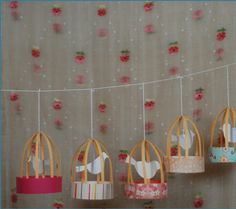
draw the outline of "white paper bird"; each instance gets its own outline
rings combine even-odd
[[[236,127],[231,128],[231,124],[228,124],[228,141],[231,142],[235,143],[236,141]],[[223,124],[223,129],[222,127],[223,131],[224,137],[226,137],[226,124]]]
[[[87,169],[90,173],[94,174],[98,174],[101,173],[101,164],[100,157],[97,157],[95,160],[87,164]],[[76,172],[81,172],[85,170],[85,166],[83,165],[79,166],[76,166]],[[107,154],[104,152],[102,152],[102,156],[104,161],[108,158]]]
[[[190,130],[189,129],[188,140],[188,148],[189,150],[192,146],[195,134]],[[179,136],[179,140],[180,146],[184,149],[186,149],[185,140],[185,136],[186,138],[185,134],[183,134]],[[178,137],[176,135],[172,135],[172,142],[178,142]],[[184,133],[184,130],[183,131]]]
[[[145,166],[146,173],[146,177],[150,179],[151,178],[154,176],[155,176],[156,172],[160,169],[160,163],[157,161],[152,161],[150,162],[144,162]],[[144,174],[143,170],[142,161],[137,161],[131,157],[131,164],[134,165],[134,166],[136,170],[139,175],[140,176],[144,178]],[[129,163],[129,160],[130,156],[127,156],[126,161],[126,163]]]
[[[31,155],[28,161],[32,163],[33,169],[36,170],[36,159],[34,154],[31,154]],[[43,162],[40,158],[38,161],[39,162],[38,165],[38,170],[39,174],[42,174],[43,172]],[[49,160],[44,160],[44,165],[49,165]]]

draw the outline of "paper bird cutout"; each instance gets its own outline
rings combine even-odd
[[[189,129],[188,138],[188,149],[190,149],[193,143],[194,138],[195,134],[190,130]],[[186,149],[185,142],[185,134],[183,134],[179,136],[179,140],[180,146],[184,149]],[[172,142],[178,142],[178,137],[176,135],[172,135]],[[183,131],[184,133],[184,130]]]
[[[34,170],[36,170],[36,158],[34,154],[32,154],[28,160],[28,162],[31,162]],[[38,170],[39,174],[42,174],[43,172],[43,162],[40,158],[38,161]],[[49,163],[50,165],[49,160],[44,160],[44,165],[49,165]]]
[[[228,124],[228,142],[231,142],[236,143],[236,127],[231,128],[231,124]],[[222,127],[223,131],[224,137],[226,137],[226,124],[223,124],[223,129]]]
[[[101,173],[101,164],[100,157],[98,157],[92,162],[87,164],[87,169],[90,173],[94,174],[98,174]],[[85,166],[83,165],[79,166],[76,166],[76,172],[81,172],[85,170]],[[104,161],[108,158],[107,154],[104,152],[102,152],[102,156]]]
[[[146,177],[149,179],[153,177],[160,168],[160,163],[157,161],[153,161],[149,162],[144,162],[145,166],[146,173]],[[131,157],[131,164],[134,165],[134,166],[136,170],[139,175],[140,176],[144,178],[144,174],[143,170],[142,161],[137,161]],[[129,163],[129,159],[130,157],[128,154],[128,157],[127,157],[125,162],[128,163]]]

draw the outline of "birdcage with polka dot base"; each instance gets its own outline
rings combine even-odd
[[[203,147],[200,135],[198,130],[196,126],[192,120],[186,116],[181,116],[178,117],[170,127],[168,131],[167,140],[167,145],[166,147],[167,151],[167,155],[164,160],[166,171],[172,173],[200,173],[205,171],[205,166],[203,152]],[[190,151],[193,153],[190,155]]]
[[[51,138],[42,132],[37,132],[27,141],[24,147],[21,158],[20,167],[20,176],[16,177],[16,192],[24,194],[36,194],[57,193],[62,191],[62,186],[61,163],[61,159]],[[33,170],[33,174],[31,174]]]
[[[105,145],[101,142],[96,139],[89,139],[79,147],[74,156],[72,161],[71,168],[72,197],[72,198],[76,199],[89,200],[100,200],[113,199],[113,177],[112,162],[108,151]],[[88,162],[89,158],[89,153],[95,156],[92,154],[96,153],[97,159],[91,159],[91,155],[90,156],[91,162]],[[106,161],[109,164],[106,167]],[[91,149],[95,149],[93,153]],[[92,180],[87,180],[90,178]]]
[[[234,108],[228,107],[218,113],[218,114],[214,120],[211,127],[211,134],[209,152],[209,158],[212,163],[236,163],[236,128],[235,124],[236,116],[236,112]],[[215,134],[218,129],[218,137],[215,138]],[[216,128],[219,127],[219,129]]]
[[[145,139],[134,146],[130,152],[126,160],[128,164],[128,171],[127,182],[125,185],[125,195],[130,199],[165,199],[167,196],[167,183],[165,177],[164,171],[163,158],[159,149],[151,142]],[[138,179],[138,176],[141,177],[141,180],[134,180],[132,169],[133,165],[136,170],[137,176],[136,174],[136,179]],[[137,158],[138,151],[137,153],[138,148],[140,148],[141,157],[141,161],[136,161],[133,157]],[[156,157],[151,161],[151,155]],[[159,177],[157,175],[158,170],[160,170]],[[152,152],[153,153],[149,152],[151,147]]]

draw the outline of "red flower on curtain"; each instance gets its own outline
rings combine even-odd
[[[146,99],[145,103],[144,104],[146,110],[150,110],[154,109],[155,105],[155,101],[151,99]]]
[[[129,76],[121,76],[120,79],[120,83],[123,84],[129,84],[131,79],[130,78]]]
[[[120,150],[120,152],[118,156],[118,158],[119,162],[124,163],[125,162],[127,157],[128,157],[128,150]]]
[[[196,120],[200,119],[200,118],[202,114],[202,109],[198,108],[196,109],[194,109],[192,115],[194,116],[192,117],[196,119]]]
[[[10,92],[10,100],[13,101],[13,102],[18,100],[19,99],[19,95],[16,93],[12,92],[11,94]]]
[[[155,28],[153,24],[148,24],[144,27],[144,31],[148,34],[154,33],[155,32]]]
[[[81,64],[85,63],[86,59],[86,56],[84,52],[83,51],[79,51],[75,53],[77,54],[76,55],[74,59],[77,64]]]
[[[31,53],[32,57],[37,58],[39,58],[41,54],[40,49],[40,48],[36,46],[32,48]]]
[[[11,1],[9,5],[10,8],[13,9],[17,9],[19,5],[18,1]]]
[[[57,99],[54,99],[54,101],[52,105],[55,110],[59,110],[63,108],[63,105],[61,101]]]
[[[204,89],[200,87],[201,88],[196,89],[194,95],[194,99],[197,101],[199,101],[203,99],[204,95]]]
[[[177,54],[179,52],[179,48],[178,43],[177,41],[173,42],[172,42],[169,44],[168,53],[171,55]]]
[[[52,206],[54,207],[52,208],[58,208],[56,209],[63,208],[64,208],[64,203],[61,199],[58,199],[54,200],[54,202]]]
[[[107,107],[105,103],[101,102],[98,106],[98,108],[99,112],[103,113],[107,111],[106,110]]]
[[[217,48],[215,51],[215,56],[217,61],[222,60],[224,58],[225,52],[224,48]]]
[[[75,82],[78,84],[84,84],[85,82],[85,77],[82,75],[77,75],[75,79]]]
[[[100,5],[97,11],[97,15],[100,16],[105,16],[107,14],[107,10],[105,5]]]
[[[201,194],[197,194],[194,199],[193,204],[195,208],[199,208],[203,206],[204,202],[203,198],[202,198]]]
[[[192,19],[195,20],[199,20],[203,18],[204,17],[204,13],[203,10],[199,9],[198,10],[194,10],[192,13]]]
[[[127,50],[123,50],[119,53],[121,53],[120,57],[120,61],[123,62],[128,62],[130,58],[130,51],[126,49]]]
[[[144,11],[148,12],[153,10],[154,6],[154,3],[150,1],[146,2],[145,2],[143,6],[144,10]]]
[[[216,35],[216,40],[221,41],[223,41],[226,37],[226,29],[224,28],[220,28],[222,29],[218,29]]]
[[[62,7],[58,5],[53,5],[52,11],[51,9],[53,15],[56,16],[58,16],[62,14]]]

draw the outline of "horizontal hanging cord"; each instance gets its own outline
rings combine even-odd
[[[228,67],[236,64],[236,63],[232,63],[230,64],[208,69],[194,73],[188,74],[189,75],[178,76],[174,78],[170,78],[158,80],[144,82],[136,83],[121,85],[115,85],[100,87],[89,88],[71,89],[61,89],[49,90],[51,89],[44,90],[40,90],[41,93],[54,92],[64,92],[83,91],[91,91],[91,89],[98,90],[108,89],[117,88],[127,87],[134,86],[139,86],[143,84],[145,85],[168,81],[174,80],[182,78],[182,79],[193,76],[214,71],[221,69],[228,70]],[[34,90],[16,89],[1,89],[0,91],[5,92],[26,92],[37,93],[38,91],[39,90]],[[223,68],[227,67],[226,68],[226,69]]]

